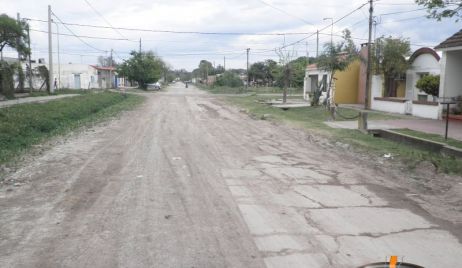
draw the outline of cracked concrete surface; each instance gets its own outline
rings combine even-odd
[[[352,267],[384,260],[386,256],[397,255],[410,262],[429,267],[458,267],[462,261],[462,236],[458,221],[460,211],[455,210],[453,216],[424,197],[403,189],[397,178],[409,178],[405,173],[394,174],[385,169],[378,169],[369,162],[359,163],[350,152],[328,150],[315,143],[307,141],[306,132],[266,121],[253,120],[217,99],[191,86],[187,89],[176,83],[167,92],[148,95],[148,100],[141,108],[125,114],[120,118],[73,136],[64,142],[51,147],[33,161],[8,176],[6,181],[21,182],[20,188],[7,184],[0,188],[0,267],[296,267]],[[449,190],[452,202],[456,202],[460,188],[454,187]]]

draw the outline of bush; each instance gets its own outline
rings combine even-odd
[[[221,76],[217,77],[217,79],[215,83],[215,85],[222,86],[235,87],[239,87],[243,86],[243,83],[241,79],[235,74],[229,71],[225,71]]]
[[[421,90],[427,94],[434,96],[438,96],[439,94],[440,75],[426,75],[419,79],[416,84],[416,87]]]

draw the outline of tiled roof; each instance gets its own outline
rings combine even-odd
[[[435,49],[442,49],[456,47],[462,47],[462,30],[459,31],[452,36],[447,39],[435,47]]]
[[[113,67],[104,67],[92,65],[89,65],[92,67],[98,70],[103,70],[112,71],[117,70]]]

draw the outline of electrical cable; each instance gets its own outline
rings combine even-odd
[[[67,25],[63,24],[64,27],[73,35],[83,43],[89,47],[94,49],[95,50],[103,52],[107,52],[106,50],[102,50],[93,46],[87,42],[82,39],[71,30]],[[57,18],[61,23],[62,25],[62,21],[53,11],[52,13],[56,19]]]

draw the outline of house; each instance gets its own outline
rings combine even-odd
[[[418,101],[433,101],[432,97],[416,88],[416,84],[419,79],[426,75],[440,75],[440,57],[435,50],[427,47],[424,47],[417,50],[413,53],[408,61],[410,65],[406,73],[406,88],[405,97],[407,100]]]
[[[115,68],[111,67],[102,67],[93,65],[68,63],[70,64],[53,64],[53,75],[57,82],[59,88],[80,89],[104,89],[116,87],[119,81],[120,84],[121,79],[116,77]],[[39,74],[35,71],[33,79],[33,85],[35,89],[43,88],[44,81],[41,78]],[[43,65],[48,68],[48,65],[43,63],[32,63],[32,69],[35,70],[38,66]],[[24,64],[24,69],[26,68],[25,63]],[[53,86],[54,81],[52,83]]]
[[[372,77],[371,92],[371,109],[381,111],[394,113],[407,114],[423,118],[436,119],[440,118],[440,108],[438,103],[433,97],[428,95],[416,88],[417,81],[422,77],[429,74],[436,75],[440,75],[440,57],[435,50],[427,47],[423,47],[415,51],[408,60],[409,66],[405,74],[392,78],[394,80],[388,83],[392,90],[387,90],[392,94],[389,96],[384,96],[383,79],[382,75],[375,75]]]
[[[441,66],[440,85],[439,97],[443,99],[461,97],[462,95],[462,29],[435,47],[435,49],[442,52]],[[440,115],[443,108],[441,105],[440,110]]]
[[[89,65],[93,68],[96,69],[97,73],[97,80],[98,88],[103,89],[113,88],[117,87],[117,81],[116,77],[115,68],[110,66],[106,67],[104,67],[93,65]]]
[[[366,79],[365,65],[359,60],[355,60],[343,71],[339,71],[335,72],[332,82],[333,91],[331,93],[331,97],[333,94],[333,101],[337,104],[364,104],[365,81]],[[305,73],[303,97],[308,100],[310,95],[315,91],[318,86],[320,87],[321,91],[327,92],[329,82],[331,78],[331,73],[319,67],[315,64],[311,64],[307,66]],[[365,47],[365,46],[362,47],[361,54]]]

